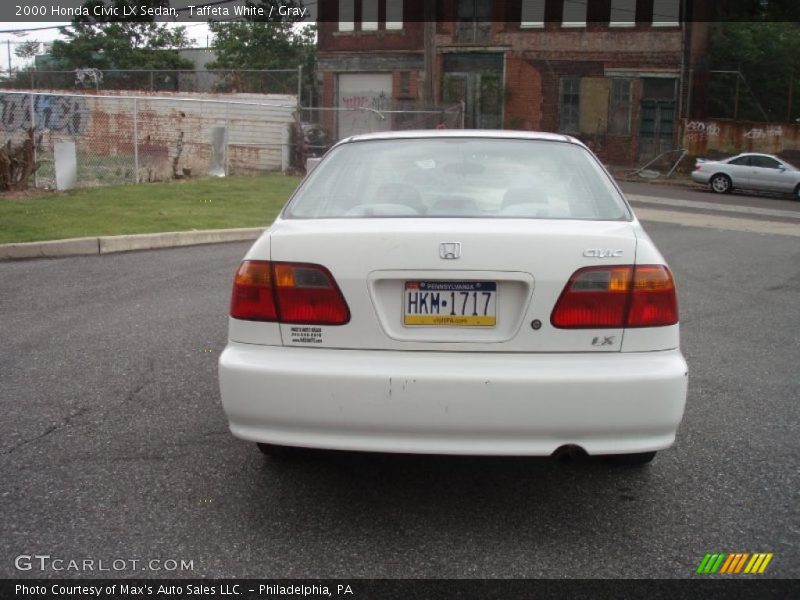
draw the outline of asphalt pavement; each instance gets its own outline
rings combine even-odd
[[[800,577],[799,467],[800,249],[797,238],[658,223],[644,223],[675,272],[681,306],[682,346],[690,366],[689,405],[674,448],[661,452],[647,468],[631,469],[594,461],[563,464],[547,459],[401,456],[318,452],[299,461],[278,462],[262,457],[253,445],[231,437],[218,397],[216,362],[226,340],[226,314],[232,273],[249,244],[239,243],[95,256],[0,263],[0,577],[87,577],[98,573],[52,569],[52,560],[127,561],[125,569],[103,573],[106,577],[583,577],[690,578],[706,552],[774,552],[765,577]],[[48,569],[17,570],[20,555],[48,555]],[[150,559],[191,561],[191,570],[150,570]]]

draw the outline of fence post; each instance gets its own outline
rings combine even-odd
[[[225,120],[225,136],[224,143],[225,151],[224,172],[225,176],[228,176],[230,172],[229,168],[230,160],[230,151],[229,147],[230,133],[230,103],[226,103]]]
[[[303,69],[302,65],[298,65],[298,72],[297,95],[297,105],[300,106],[302,105],[301,95],[302,97],[302,75]]]
[[[30,99],[30,116],[31,128],[33,132],[32,141],[32,146],[34,166],[36,165],[37,161],[36,134],[35,96],[35,94],[31,90]],[[34,169],[34,187],[38,189],[38,174],[37,176],[38,169]]]
[[[133,100],[133,140],[134,162],[135,175],[134,178],[134,183],[140,183],[139,172],[138,137],[138,103],[136,97]]]

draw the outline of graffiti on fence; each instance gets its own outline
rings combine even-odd
[[[752,128],[742,136],[747,139],[765,139],[771,137],[780,137],[784,134],[781,126],[770,126],[765,128]]]
[[[40,95],[36,94],[33,103],[36,129],[54,131],[71,135],[77,135],[82,133],[86,130],[89,119],[89,109],[85,99],[77,96],[70,96]],[[0,126],[7,132],[29,129],[31,125],[31,97],[27,94],[0,94]]]

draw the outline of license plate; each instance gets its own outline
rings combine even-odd
[[[496,323],[496,306],[497,286],[496,282],[484,281],[407,281],[404,286],[403,303],[404,325],[411,326],[495,327]]]

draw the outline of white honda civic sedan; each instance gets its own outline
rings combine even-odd
[[[268,454],[300,447],[382,452],[495,455],[543,455],[580,450],[592,455],[617,455],[622,462],[645,463],[673,443],[683,414],[687,389],[687,366],[679,348],[678,306],[671,272],[606,170],[585,146],[573,138],[554,134],[473,130],[381,133],[352,137],[337,144],[302,182],[272,226],[253,244],[235,274],[230,311],[229,341],[218,363],[222,401],[233,435],[256,442]]]

